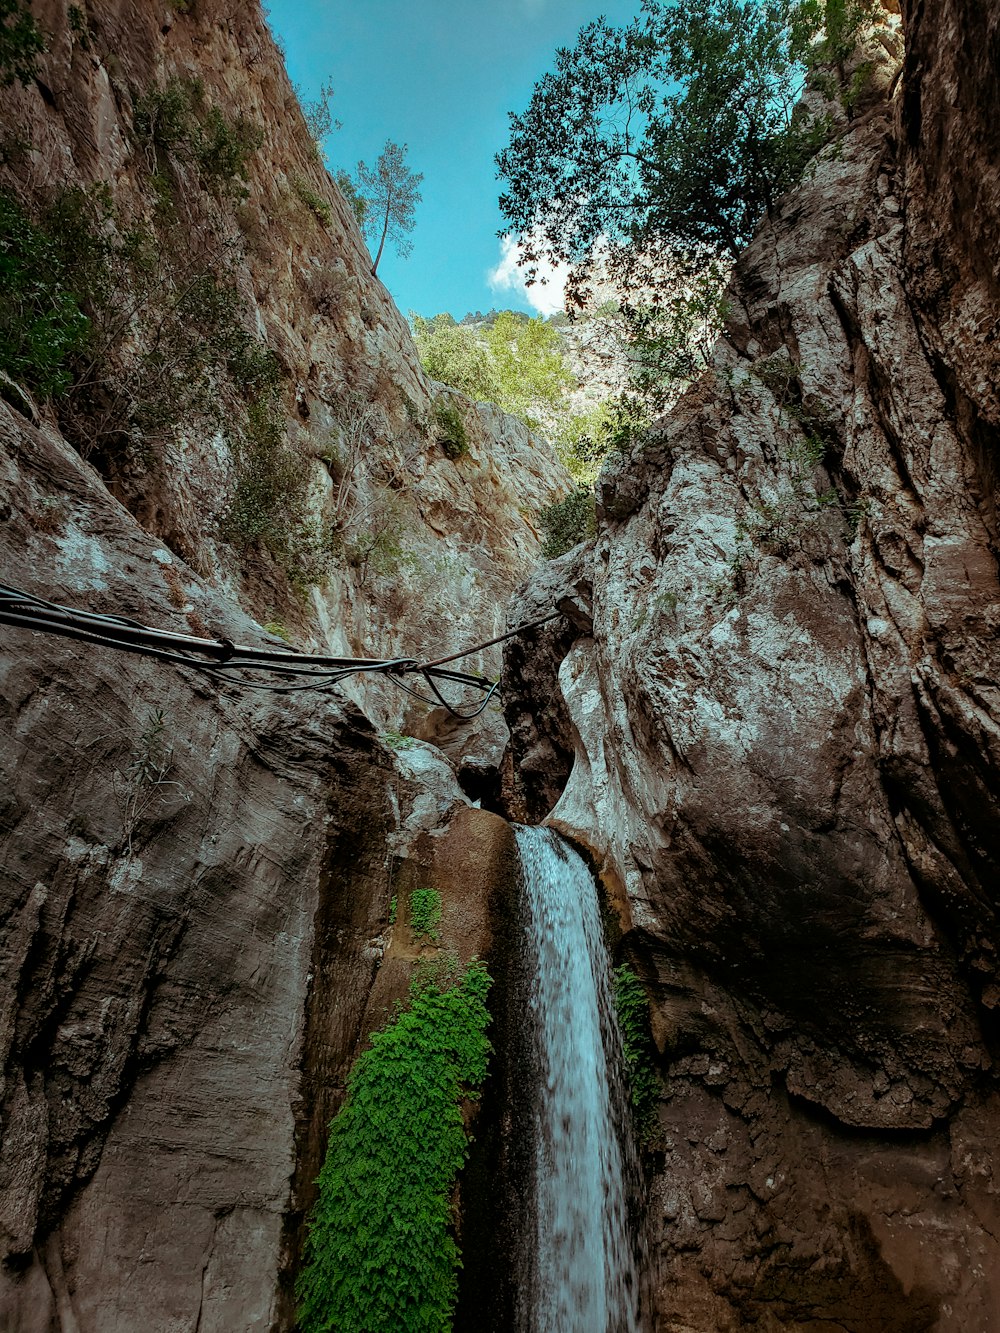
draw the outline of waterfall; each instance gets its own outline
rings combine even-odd
[[[524,883],[527,989],[526,1039],[533,1089],[528,1092],[529,1169],[524,1173],[532,1199],[524,1201],[519,1263],[518,1333],[639,1333],[637,1268],[628,1224],[628,1181],[634,1178],[634,1156],[622,1131],[625,1112],[620,1041],[611,995],[610,966],[604,943],[595,883],[586,863],[550,829],[516,827]]]

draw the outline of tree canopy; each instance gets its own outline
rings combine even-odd
[[[406,165],[407,145],[398,145],[387,139],[385,147],[373,169],[360,160],[357,169],[357,194],[363,202],[363,209],[351,201],[360,217],[366,234],[372,242],[377,238],[377,247],[371,271],[375,276],[387,239],[391,240],[400,256],[405,258],[413,248],[408,236],[415,224],[415,208],[421,201],[419,186],[423,179],[423,174],[411,172]]]
[[[513,311],[503,311],[481,326],[457,325],[449,315],[438,315],[429,320],[413,314],[414,335],[421,361],[429,375],[477,400],[495,403],[506,411],[522,417],[531,426],[537,425],[538,415],[560,404],[574,381],[565,364],[559,334],[542,319],[534,319]]]
[[[524,114],[511,114],[511,143],[497,158],[500,177],[507,184],[499,205],[508,224],[525,245],[529,280],[541,261],[568,263],[578,268],[569,299],[584,282],[596,249],[603,264],[621,265],[659,245],[676,258],[700,263],[706,254],[735,258],[778,197],[797,180],[829,129],[826,117],[812,117],[800,104],[806,69],[821,48],[827,9],[834,8],[839,29],[854,35],[872,0],[643,0],[641,14],[622,28],[600,18],[582,28],[575,46],[557,51],[554,70],[541,79]],[[850,23],[837,16],[850,9]]]

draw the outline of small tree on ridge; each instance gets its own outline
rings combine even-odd
[[[416,205],[421,202],[420,185],[424,175],[408,171],[405,160],[407,145],[399,145],[388,140],[374,168],[370,168],[363,162],[359,162],[357,170],[358,189],[365,202],[364,227],[370,239],[379,238],[371,272],[375,277],[387,238],[391,239],[400,257],[407,257],[413,246],[406,235],[414,228]]]

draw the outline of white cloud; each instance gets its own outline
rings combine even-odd
[[[568,265],[553,265],[543,261],[537,264],[538,276],[532,286],[526,286],[524,272],[519,266],[524,247],[512,235],[501,237],[499,263],[486,274],[489,285],[494,292],[513,291],[522,296],[539,315],[548,316],[564,308],[565,288],[570,271]]]

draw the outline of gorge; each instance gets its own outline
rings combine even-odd
[[[427,379],[406,324],[372,270],[352,209],[325,171],[257,3],[33,2],[45,46],[32,77],[0,87],[5,299],[47,291],[59,316],[47,338],[78,336],[65,295],[83,291],[101,351],[67,387],[38,359],[0,377],[0,580],[56,602],[223,641],[353,656],[438,658],[557,612],[503,647],[503,705],[468,727],[374,679],[322,693],[257,693],[154,662],[5,626],[0,666],[0,1128],[0,1327],[21,1333],[292,1331],[307,1217],[351,1068],[404,1002],[420,966],[445,958],[490,969],[493,1059],[478,1109],[462,1110],[474,1138],[450,1208],[463,1258],[455,1327],[487,1327],[474,1287],[495,1267],[496,1328],[517,1328],[520,1278],[556,1300],[542,1241],[517,1258],[546,1201],[510,1240],[494,1181],[534,1175],[522,1074],[533,1031],[517,998],[523,924],[518,846],[542,883],[554,863],[597,878],[610,961],[631,967],[647,998],[656,1124],[639,1145],[638,1181],[615,1200],[615,1135],[595,1129],[602,1209],[618,1228],[608,1329],[989,1333],[1000,1328],[997,1080],[1000,535],[997,524],[1000,327],[1000,10],[968,0],[884,0],[893,27],[864,98],[736,262],[723,332],[704,372],[650,432],[608,457],[597,484],[597,535],[554,560],[541,561],[541,512],[573,487],[552,448],[521,421]],[[625,1120],[596,1057],[587,1088],[610,1122]],[[465,665],[495,676],[502,648],[487,646]],[[581,947],[560,945],[550,962],[582,966]],[[586,1250],[584,1288],[605,1262]]]

